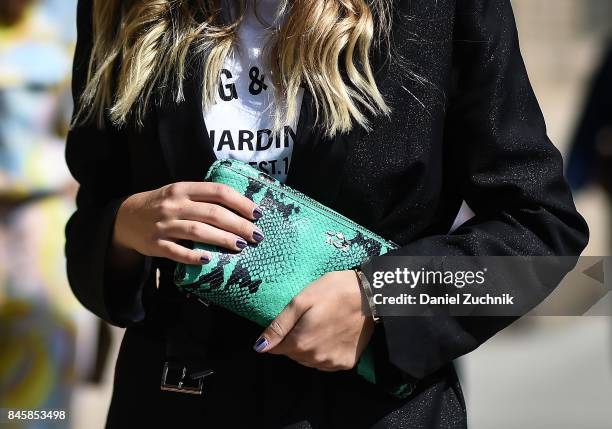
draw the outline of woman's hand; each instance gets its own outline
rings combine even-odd
[[[260,218],[262,213],[255,203],[230,187],[221,184],[205,182],[179,182],[151,191],[135,194],[126,199],[118,210],[114,227],[113,242],[118,252],[134,251],[143,255],[163,257],[187,264],[200,264],[210,262],[210,255],[205,252],[190,249],[179,244],[179,240],[188,240],[220,246],[238,252],[247,246],[247,242],[255,243],[263,240],[263,234],[251,221]]]
[[[353,368],[370,340],[374,326],[368,307],[355,273],[351,271],[338,271],[329,273],[314,281],[292,300],[257,340],[254,347],[256,351],[277,354],[283,354],[303,365],[325,371],[347,370]]]

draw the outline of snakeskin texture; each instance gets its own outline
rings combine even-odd
[[[266,238],[258,244],[249,246],[238,253],[201,243],[194,243],[194,248],[209,251],[212,261],[203,265],[178,264],[175,273],[175,284],[185,292],[193,294],[204,300],[223,307],[262,326],[267,326],[300,291],[310,283],[328,272],[356,268],[369,256],[384,254],[397,246],[316,201],[246,164],[235,160],[215,161],[204,180],[226,184],[251,199],[262,208],[264,215],[256,222]],[[372,352],[367,348],[359,362],[357,372],[372,383],[376,382]]]

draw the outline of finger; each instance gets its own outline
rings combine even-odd
[[[242,237],[207,224],[198,221],[178,220],[174,220],[163,226],[161,231],[164,236],[171,239],[189,240],[200,243],[204,243],[222,247],[235,251],[240,251],[247,247],[248,243]]]
[[[254,350],[261,353],[273,350],[279,344],[280,344],[287,335],[293,328],[304,312],[308,311],[308,307],[299,296],[291,301],[262,333],[254,345]]]
[[[190,249],[168,240],[159,240],[158,247],[161,253],[157,256],[165,257],[177,262],[192,265],[201,265],[210,262],[211,258],[210,254],[207,252],[199,250],[194,250]]]
[[[269,354],[284,355],[296,361],[308,361],[308,352],[304,344],[304,341],[299,341],[298,336],[295,332],[297,322],[291,331],[275,346],[267,350]]]
[[[263,234],[260,229],[251,222],[236,214],[221,205],[191,201],[186,204],[181,215],[183,220],[193,220],[212,225],[223,230],[237,235],[253,243],[260,242],[263,238]]]
[[[245,218],[255,220],[261,217],[262,213],[261,209],[251,200],[240,193],[231,187],[220,183],[202,182],[185,182],[185,191],[191,200],[196,201],[214,203],[219,204],[233,210]]]

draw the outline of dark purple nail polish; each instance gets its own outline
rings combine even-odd
[[[257,242],[259,242],[263,240],[264,238],[263,233],[257,230],[255,230],[252,235],[254,240]]]
[[[263,212],[259,207],[255,207],[253,211],[253,216],[255,220],[259,219],[263,216]]]
[[[200,257],[200,261],[204,264],[206,264],[210,262],[210,258],[208,256],[204,255]]]
[[[263,351],[268,345],[269,344],[267,339],[264,337],[260,337],[256,342],[253,347],[255,351],[259,353]]]
[[[236,246],[241,249],[242,249],[246,248],[248,243],[244,240],[242,239],[238,239],[236,242]]]

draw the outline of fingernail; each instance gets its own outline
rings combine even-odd
[[[243,249],[247,247],[247,243],[246,241],[242,239],[238,239],[236,242],[236,246],[241,249]]]
[[[260,337],[256,342],[253,347],[255,351],[259,353],[263,351],[268,345],[269,344],[266,338],[264,337]]]
[[[259,207],[255,207],[253,211],[253,216],[255,219],[256,220],[262,217],[263,216],[263,212]]]
[[[210,258],[208,256],[204,255],[200,257],[200,261],[204,264],[206,264],[210,262]]]
[[[259,230],[255,230],[252,235],[254,240],[257,242],[259,242],[263,240],[264,238],[263,233],[260,231]]]

